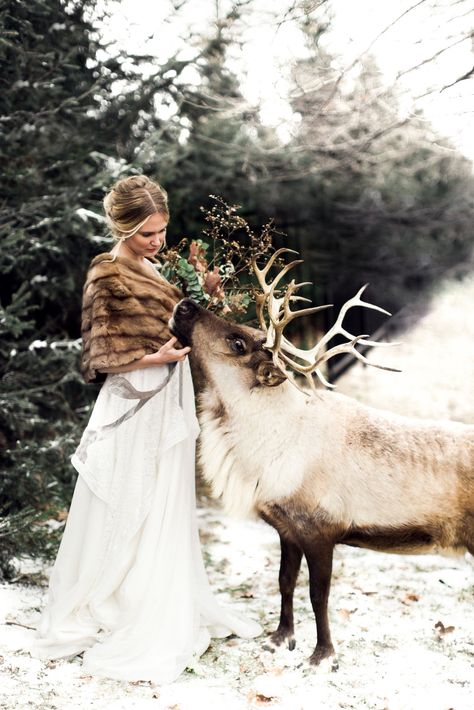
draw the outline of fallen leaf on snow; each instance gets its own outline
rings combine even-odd
[[[434,627],[437,631],[440,636],[443,636],[454,631],[455,627],[454,626],[450,626],[446,627],[444,625],[441,621],[438,621],[435,625]]]
[[[267,696],[262,694],[255,691],[250,691],[247,696],[247,700],[251,703],[258,706],[263,705],[268,705],[274,702],[277,699],[273,696]]]
[[[338,614],[345,620],[349,619],[351,615],[357,611],[357,608],[352,609],[340,608],[342,609],[338,609]]]
[[[268,669],[268,672],[276,676],[280,676],[284,671],[284,669],[283,667],[279,667],[275,666]]]
[[[403,604],[409,605],[411,601],[412,602],[418,602],[420,598],[418,594],[412,593],[407,593],[403,599],[401,600]]]
[[[252,690],[250,691],[256,704],[269,704],[273,701],[279,699],[283,689],[281,674],[277,668],[274,665],[271,672],[266,672],[254,678],[252,682]]]

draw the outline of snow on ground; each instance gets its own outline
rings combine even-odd
[[[468,557],[400,556],[340,547],[336,551],[330,609],[332,631],[337,655],[318,668],[311,667],[307,660],[315,645],[315,628],[309,599],[306,566],[302,570],[295,595],[296,649],[274,648],[266,635],[277,627],[279,611],[278,577],[279,547],[276,533],[262,522],[229,521],[207,500],[199,510],[205,558],[212,585],[220,600],[260,620],[266,632],[260,638],[248,640],[234,638],[214,640],[195,668],[184,673],[175,683],[162,687],[96,678],[82,674],[80,658],[43,663],[21,650],[22,639],[32,632],[10,622],[34,626],[45,598],[46,586],[0,585],[0,708],[77,709],[87,706],[92,709],[153,708],[160,710],[239,709],[265,707],[294,710],[319,707],[342,708],[465,710],[473,708],[474,688],[474,647],[473,562]]]
[[[82,674],[80,657],[46,663],[32,658],[21,645],[33,632],[17,624],[34,627],[45,598],[48,569],[44,569],[43,583],[30,586],[24,584],[0,585],[0,709],[16,708],[118,710],[129,708],[165,710],[235,710],[266,707],[284,710],[309,710],[317,707],[385,710],[449,710],[471,710],[474,706],[474,568],[473,557],[401,556],[341,547],[336,549],[329,616],[337,655],[316,669],[307,660],[315,645],[315,627],[308,595],[307,569],[303,567],[295,595],[296,649],[274,648],[267,635],[277,627],[279,611],[278,575],[279,549],[277,534],[262,522],[228,520],[212,502],[202,497],[199,512],[204,555],[211,583],[220,600],[260,620],[265,630],[261,638],[246,640],[235,638],[215,640],[194,669],[186,671],[174,684],[161,687],[96,678]],[[474,320],[469,312],[474,299],[474,278],[442,285],[429,313],[404,337],[403,347],[377,351],[375,360],[402,366],[402,376],[358,366],[343,377],[337,389],[376,406],[414,415],[452,418],[474,422]]]

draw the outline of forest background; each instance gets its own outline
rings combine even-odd
[[[297,249],[304,260],[297,279],[313,281],[306,294],[317,303],[335,303],[335,310],[364,283],[370,282],[370,300],[396,313],[414,299],[426,301],[447,269],[461,274],[471,262],[474,207],[472,164],[448,139],[438,134],[420,110],[402,111],[403,97],[399,83],[383,81],[370,47],[344,68],[329,40],[333,13],[331,0],[277,3],[269,24],[294,23],[306,51],[291,67],[287,102],[297,120],[284,140],[276,128],[263,122],[259,106],[245,98],[230,58],[242,48],[242,29],[254,10],[252,0],[229,3],[210,2],[216,14],[205,30],[188,34],[186,57],[178,49],[164,60],[140,51],[126,54],[107,38],[107,27],[118,3],[84,0],[3,0],[0,5],[0,154],[2,162],[0,213],[0,580],[16,578],[15,562],[23,555],[54,557],[76,476],[69,459],[88,420],[99,387],[84,384],[79,372],[81,295],[90,258],[110,247],[101,207],[104,192],[121,176],[142,172],[158,179],[169,193],[171,217],[169,241],[174,246],[182,237],[199,238],[205,226],[202,209],[213,209],[213,194],[240,206],[239,213],[256,232],[273,218],[277,245]],[[440,36],[438,51],[421,59],[414,71],[473,35],[472,12],[467,1],[428,3],[465,19],[460,30]],[[473,68],[455,66],[451,83],[435,88],[439,92],[472,80]],[[169,3],[176,20],[190,11],[191,2]],[[380,321],[372,320],[363,327],[377,327]]]

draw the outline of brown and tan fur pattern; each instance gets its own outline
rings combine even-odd
[[[83,290],[81,327],[82,333],[82,350],[81,371],[86,382],[100,381],[101,377],[97,370],[124,365],[158,350],[171,336],[168,326],[168,322],[174,306],[184,294],[153,271],[151,264],[142,266],[128,257],[117,255],[115,261],[110,262],[111,254],[105,251],[93,258],[90,264]]]
[[[281,544],[280,588],[282,600],[280,624],[272,640],[294,647],[293,626],[293,593],[303,553],[309,565],[311,599],[317,625],[317,644],[311,660],[314,664],[333,653],[327,613],[334,545],[342,543],[387,552],[410,553],[441,551],[474,552],[474,425],[413,419],[367,407],[347,397],[323,390],[309,397],[296,389],[270,360],[270,354],[263,349],[265,333],[223,321],[186,299],[174,309],[171,330],[192,347],[192,357],[197,361],[207,383],[200,397],[201,442],[200,455],[204,474],[230,514],[260,516],[279,532]]]

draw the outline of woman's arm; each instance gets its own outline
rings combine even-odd
[[[149,360],[150,355],[146,355],[125,365],[111,367],[104,369],[97,370],[102,373],[118,373],[129,372],[141,368],[150,366],[152,364]]]
[[[165,343],[159,350],[154,353],[144,355],[140,358],[125,365],[100,369],[99,372],[113,374],[127,372],[149,366],[184,360],[187,354],[191,350],[190,346],[179,349],[174,348],[174,344],[177,342],[177,338],[173,336],[170,340]]]

